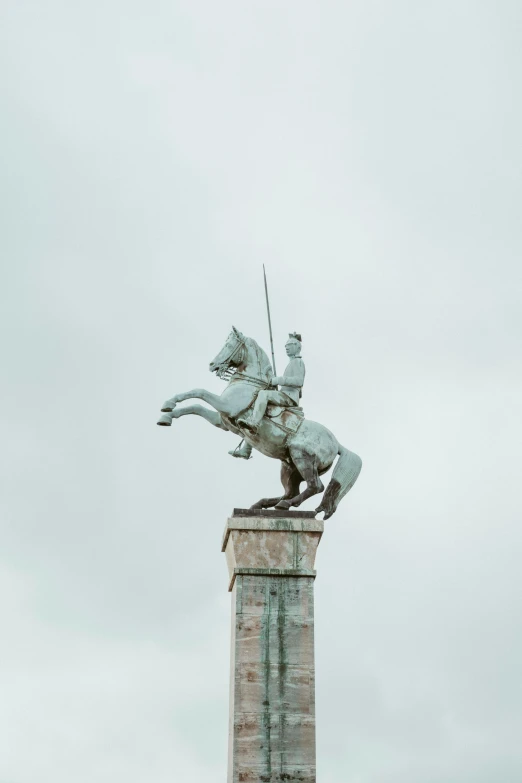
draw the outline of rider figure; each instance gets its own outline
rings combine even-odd
[[[299,406],[299,400],[302,395],[302,391],[305,375],[305,366],[301,356],[301,349],[302,339],[300,334],[292,333],[287,341],[285,348],[290,361],[283,376],[272,376],[272,385],[277,385],[281,387],[280,392],[274,389],[262,390],[258,393],[254,406],[251,421],[240,418],[238,422],[245,425],[255,434],[269,404],[277,405],[283,407],[294,407]],[[252,447],[244,440],[242,445],[234,450],[229,452],[232,456],[249,459],[251,455]]]

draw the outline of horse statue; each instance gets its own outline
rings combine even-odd
[[[171,426],[172,420],[189,414],[201,416],[216,427],[239,435],[254,448],[267,456],[281,461],[281,482],[285,491],[282,496],[263,498],[253,505],[250,509],[265,509],[273,507],[286,510],[299,506],[307,499],[322,492],[325,488],[319,477],[327,472],[338,457],[333,473],[316,513],[324,512],[324,520],[332,516],[342,499],[353,486],[361,470],[362,462],[359,456],[345,448],[325,426],[305,418],[301,408],[283,408],[269,405],[260,425],[253,430],[248,425],[248,414],[255,402],[259,391],[273,388],[273,370],[267,355],[254,339],[247,337],[233,327],[223,347],[209,366],[210,371],[229,383],[220,396],[199,388],[176,394],[164,403],[158,426]],[[177,404],[190,399],[201,399],[215,410],[209,409],[197,404],[178,408]],[[306,487],[301,493],[300,488],[302,481],[306,482]]]

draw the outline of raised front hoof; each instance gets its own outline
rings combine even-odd
[[[286,500],[280,500],[275,506],[276,509],[288,510],[292,507],[291,506],[290,502]]]
[[[160,426],[171,426],[172,422],[172,416],[167,414],[163,416],[157,421],[157,425]]]
[[[173,406],[166,403],[165,403],[163,407],[161,408],[161,412],[172,412],[173,410]]]

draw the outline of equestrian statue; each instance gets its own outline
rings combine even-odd
[[[306,419],[299,403],[305,376],[305,367],[301,355],[302,337],[295,332],[290,334],[285,347],[290,361],[283,376],[277,376],[266,353],[256,342],[233,327],[222,349],[210,364],[209,370],[228,383],[221,396],[199,388],[176,394],[164,403],[158,425],[171,426],[172,420],[188,414],[201,416],[215,426],[240,436],[243,440],[237,448],[229,452],[232,456],[249,459],[253,449],[281,461],[281,480],[285,494],[269,498],[263,498],[253,505],[251,509],[265,509],[273,507],[284,510],[299,506],[307,499],[322,492],[325,488],[319,477],[327,472],[338,456],[331,478],[316,513],[324,512],[324,519],[331,517],[341,500],[354,484],[360,472],[362,464],[360,457],[343,446],[327,428],[320,424]],[[190,399],[201,399],[215,410],[196,404],[178,408],[177,404]],[[300,491],[303,481],[307,486]]]

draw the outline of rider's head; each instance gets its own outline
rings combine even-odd
[[[285,346],[286,352],[289,357],[299,356],[301,352],[302,342],[301,335],[294,332],[290,334]]]

